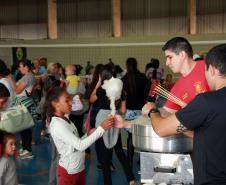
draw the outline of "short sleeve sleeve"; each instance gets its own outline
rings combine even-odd
[[[209,111],[208,105],[203,95],[199,94],[201,95],[197,95],[194,100],[193,100],[184,108],[175,113],[177,118],[183,126],[184,125],[187,129],[191,130],[194,130],[203,125],[207,119],[210,109]]]
[[[27,86],[29,83],[29,81],[27,75],[24,75],[21,79],[20,81],[23,81]]]
[[[180,110],[181,108],[182,107],[173,102],[167,99],[167,100],[164,106],[168,108],[176,110]],[[172,95],[173,93],[173,95],[178,97],[179,88],[178,87],[177,82],[172,88],[170,92]]]

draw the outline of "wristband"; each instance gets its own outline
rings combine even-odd
[[[157,108],[154,108],[150,109],[150,110],[148,114],[148,117],[150,117],[150,114],[153,113],[159,113],[159,110]]]

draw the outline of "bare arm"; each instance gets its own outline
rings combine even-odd
[[[160,113],[163,118],[170,116],[172,114],[176,113],[177,111],[178,110],[168,108],[164,106],[164,107],[159,109]],[[184,135],[188,137],[193,138],[193,131],[188,131],[190,130],[183,132]]]
[[[189,131],[186,129],[184,129],[179,132],[176,131],[177,128],[180,124],[175,115],[176,110],[163,107],[164,108],[159,109],[160,113],[151,113],[151,122],[155,131],[158,135],[163,137],[177,134],[182,133],[185,135],[189,137],[193,137],[193,131]],[[149,110],[156,107],[154,103],[147,103],[143,108],[142,110],[143,114],[148,114]]]
[[[151,121],[153,128],[158,135],[162,137],[170,136],[172,135],[184,133],[186,130],[187,132],[187,128],[182,125],[176,117],[175,114],[173,114],[163,119],[159,113],[150,113]]]
[[[163,106],[165,107],[159,108],[159,112],[160,111],[162,117],[167,117],[172,114],[176,112],[178,110],[172,109],[171,109],[167,107]]]
[[[15,81],[13,81],[13,87],[16,94],[20,94],[22,92],[24,92],[22,91],[26,88],[26,84],[22,81],[19,81],[18,85],[17,86]]]
[[[95,88],[92,92],[90,96],[89,101],[91,103],[93,103],[98,99],[96,93],[97,89]]]
[[[98,88],[99,88],[101,84],[101,79],[99,75],[99,79],[95,87],[90,96],[89,101],[90,103],[94,103],[98,98],[97,99],[96,92]]]
[[[119,111],[121,112],[119,113],[125,114],[126,112],[126,101],[121,101]]]

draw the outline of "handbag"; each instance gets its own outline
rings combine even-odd
[[[19,132],[31,127],[34,126],[34,122],[30,113],[29,113],[27,108],[23,105],[17,105],[15,106],[10,108],[0,114],[0,130],[3,130],[8,132],[13,133]]]
[[[27,109],[29,113],[30,113],[33,118],[37,119],[38,117],[38,115],[36,111],[37,106],[36,105],[35,100],[34,102],[33,98],[25,96],[20,96],[22,97],[16,97],[14,101],[14,105],[24,105]]]
[[[83,109],[83,105],[78,95],[76,95],[73,97],[72,106],[72,111],[79,111]]]

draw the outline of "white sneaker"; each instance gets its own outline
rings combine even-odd
[[[20,158],[23,159],[27,159],[32,158],[35,156],[32,154],[33,153],[26,150],[23,150],[23,152],[19,154]]]

